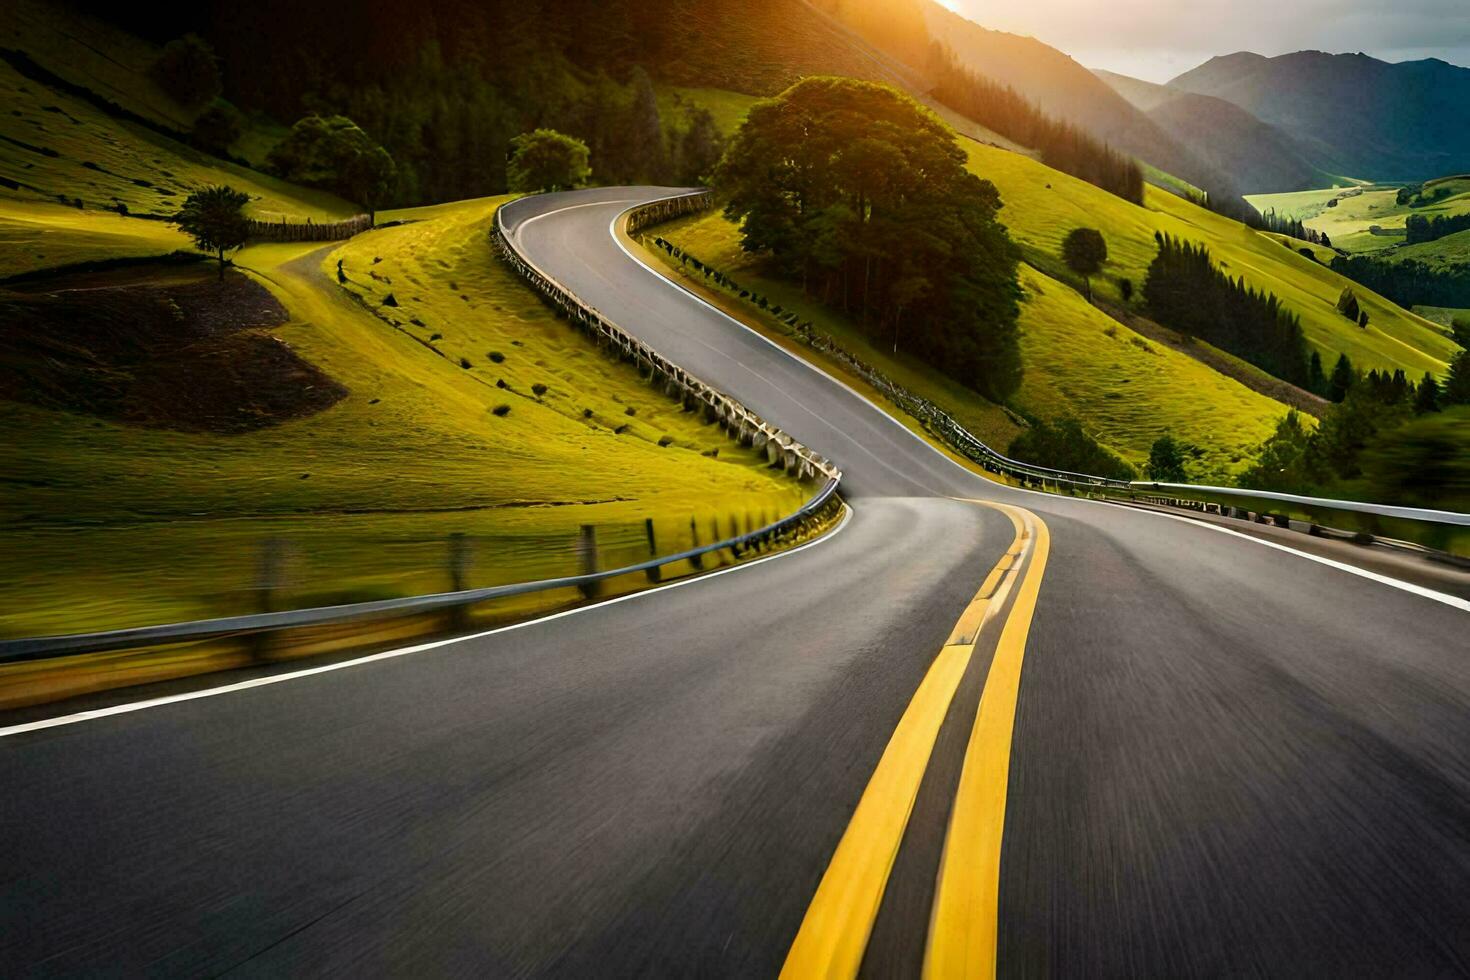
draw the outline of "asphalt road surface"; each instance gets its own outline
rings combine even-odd
[[[855,394],[672,286],[618,245],[611,224],[628,205],[666,192],[623,187],[530,199],[513,205],[516,239],[529,256],[606,315],[842,466],[851,516],[838,532],[798,552],[560,617],[321,674],[0,737],[0,974],[315,974],[644,976],[796,974],[838,948],[822,972],[892,976],[965,972],[1011,975],[1452,975],[1470,973],[1470,623],[1463,600],[1442,601],[1204,524],[1123,507],[1009,490],[970,474]],[[990,905],[985,898],[984,841],[997,843]],[[940,907],[974,878],[981,899]]]

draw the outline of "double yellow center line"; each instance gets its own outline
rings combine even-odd
[[[1003,511],[1016,530],[1012,544],[988,575],[931,665],[893,733],[810,904],[782,969],[782,978],[853,977],[858,973],[881,901],[938,734],[969,663],[982,627],[1003,608],[1023,565],[1026,569],[996,648],[966,752],[942,856],[924,964],[926,977],[994,976],[1001,844],[1014,716],[1025,646],[1049,550],[1049,529],[1036,515],[1020,507],[979,500],[971,502]]]

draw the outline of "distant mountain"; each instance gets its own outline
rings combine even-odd
[[[921,3],[931,37],[950,48],[959,60],[977,73],[1011,87],[1052,116],[1073,123],[1114,147],[1217,195],[1239,195],[1241,187],[1226,172],[1195,155],[1160,124],[1101,79],[1062,52],[1035,39],[984,28],[931,0]]]
[[[1392,64],[1361,54],[1333,54],[1305,51],[1270,58],[1247,52],[1217,57],[1169,82],[1170,88],[1224,99],[1289,134],[1316,166],[1335,174],[1379,181],[1420,180],[1446,173],[1470,170],[1470,70],[1432,59]]]
[[[1230,175],[1237,184],[1257,193],[1286,192],[1331,186],[1331,178],[1312,165],[1303,149],[1287,133],[1262,121],[1233,103],[1211,96],[1201,95],[1098,69],[1095,74],[1208,165]]]

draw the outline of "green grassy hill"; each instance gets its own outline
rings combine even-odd
[[[120,205],[133,215],[164,215],[176,212],[192,189],[211,184],[227,183],[252,196],[247,213],[265,220],[281,219],[327,221],[353,216],[362,209],[329,193],[302,188],[203,153],[148,128],[108,115],[88,102],[25,77],[8,63],[0,63],[0,99],[9,110],[0,117],[0,197],[29,201],[60,201],[90,209],[117,209]]]
[[[497,198],[384,215],[411,223],[334,245],[252,244],[235,263],[285,307],[285,323],[245,330],[252,343],[219,348],[220,385],[190,380],[219,401],[237,377],[264,378],[257,402],[222,407],[246,417],[291,396],[263,364],[241,361],[249,350],[284,350],[347,394],[327,407],[232,433],[201,431],[197,419],[142,418],[137,425],[86,410],[93,398],[49,376],[45,392],[1,371],[0,422],[9,434],[0,464],[0,556],[0,634],[17,635],[134,625],[247,611],[262,539],[288,540],[287,605],[447,589],[445,541],[455,531],[475,540],[474,583],[521,580],[575,570],[574,538],[583,523],[599,526],[609,561],[646,557],[642,518],[659,516],[660,551],[688,546],[694,516],[708,541],[710,520],[752,519],[791,509],[804,491],[640,381],[636,372],[603,359],[494,259],[487,237]],[[356,212],[351,204],[214,158],[0,64],[0,85],[11,109],[0,124],[0,277],[105,259],[161,256],[190,245],[176,227],[138,214],[172,212],[193,186],[226,182],[251,194],[254,215],[326,220]],[[207,288],[213,273],[204,267],[144,267],[27,283],[24,292],[0,292],[29,322],[82,287],[126,310],[127,296],[153,297],[166,287]],[[167,384],[168,371],[202,364],[169,336],[142,337],[143,350],[66,347],[61,362],[107,372],[118,385]],[[136,72],[119,75],[104,91],[114,101],[136,99]],[[152,118],[144,100],[124,102],[125,110]],[[218,314],[185,324],[209,332]],[[351,281],[345,289],[335,281],[338,258]],[[47,338],[10,336],[29,350]]]
[[[1025,157],[970,142],[970,169],[997,184],[1004,204],[1000,217],[1029,258],[1046,272],[1065,278],[1058,256],[1062,238],[1076,226],[1099,228],[1107,240],[1110,260],[1093,288],[1104,298],[1120,303],[1117,279],[1124,276],[1140,287],[1156,250],[1154,235],[1157,230],[1208,245],[1221,269],[1275,295],[1300,316],[1307,339],[1329,365],[1342,352],[1363,369],[1402,368],[1415,378],[1427,371],[1442,375],[1456,346],[1435,325],[1352,283],[1371,320],[1364,330],[1335,313],[1335,303],[1347,280],[1268,237],[1167,193],[1148,187],[1144,206],[1138,207]]]
[[[1309,341],[1330,365],[1343,352],[1362,368],[1403,368],[1415,378],[1427,371],[1442,374],[1455,347],[1437,326],[1354,284],[1371,318],[1366,331],[1336,314],[1335,303],[1347,280],[1293,252],[1296,246],[1256,232],[1171,194],[1149,187],[1143,207],[1132,205],[1091,185],[1045,166],[1028,155],[973,141],[965,141],[972,170],[996,184],[1005,204],[1000,216],[1035,265],[1052,276],[1068,278],[1059,260],[1060,241],[1074,226],[1098,227],[1109,241],[1110,261],[1095,287],[1100,295],[1120,304],[1116,277],[1127,277],[1140,287],[1156,249],[1153,236],[1156,229],[1208,244],[1225,270],[1279,296],[1300,314]],[[682,98],[710,109],[726,133],[736,128],[755,99],[717,90],[677,90]],[[1342,191],[1311,191],[1266,197],[1321,202]],[[1457,207],[1458,198],[1448,198],[1440,206]],[[1331,260],[1324,249],[1321,260]]]
[[[581,524],[599,525],[615,559],[646,556],[641,520],[656,515],[666,549],[688,545],[690,517],[722,521],[790,509],[804,491],[640,380],[633,369],[607,361],[492,257],[487,235],[497,199],[435,209],[425,220],[364,235],[338,246],[260,244],[243,250],[237,264],[281,301],[290,319],[268,333],[348,392],[324,411],[243,433],[227,435],[120,424],[89,415],[0,400],[0,424],[7,430],[0,511],[0,553],[9,558],[0,579],[0,634],[16,635],[130,625],[247,611],[259,542],[277,536],[289,541],[288,603],[410,593],[446,589],[445,542],[451,532],[467,532],[476,543],[475,583],[512,581],[575,570],[574,538]],[[338,258],[351,281],[345,289],[334,281]],[[381,305],[391,291],[398,307]]]

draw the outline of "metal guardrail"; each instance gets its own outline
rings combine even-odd
[[[840,479],[840,471],[831,461],[809,449],[732,398],[683,369],[591,307],[521,253],[514,244],[506,225],[505,212],[519,202],[512,202],[498,209],[491,238],[504,259],[566,316],[602,346],[614,349],[620,356],[649,372],[651,381],[663,384],[670,395],[682,397],[687,408],[703,407],[707,421],[717,422],[743,445],[765,451],[769,462],[805,479],[819,475],[828,479]],[[632,207],[625,212],[631,224],[663,219],[707,207],[707,191],[695,191]]]
[[[1156,491],[1177,491],[1187,494],[1203,494],[1236,498],[1277,502],[1305,509],[1311,508],[1359,513],[1384,518],[1470,527],[1470,514],[1327,498],[1320,498],[1276,492],[1227,487],[1135,481],[1131,484],[1133,489]]]
[[[244,615],[181,623],[80,634],[73,634],[0,641],[0,664],[244,635],[304,627],[341,624],[445,610],[492,600],[558,589],[583,588],[620,576],[648,572],[676,562],[693,559],[726,549],[738,552],[763,549],[794,530],[798,530],[833,502],[838,486],[837,478],[827,480],[815,495],[793,514],[749,533],[631,565],[587,574],[453,592],[333,606]]]
[[[801,479],[822,477],[822,486],[801,508],[786,517],[753,531],[681,552],[609,570],[545,580],[460,591],[333,606],[260,613],[198,621],[98,632],[0,640],[0,664],[272,632],[286,629],[350,623],[459,608],[491,600],[559,589],[586,588],[619,576],[651,572],[663,566],[729,549],[735,553],[765,548],[795,530],[803,529],[825,508],[833,503],[842,477],[838,468],[734,400],[693,376],[592,309],[523,256],[505,233],[503,213],[497,211],[493,241],[498,251],[522,276],[602,343],[614,344],[620,354],[650,371],[651,380],[663,382],[669,394],[681,396],[689,407],[703,406],[708,420],[717,422],[744,445],[765,450],[768,462]],[[631,218],[669,216],[687,205],[669,199],[629,209]]]

